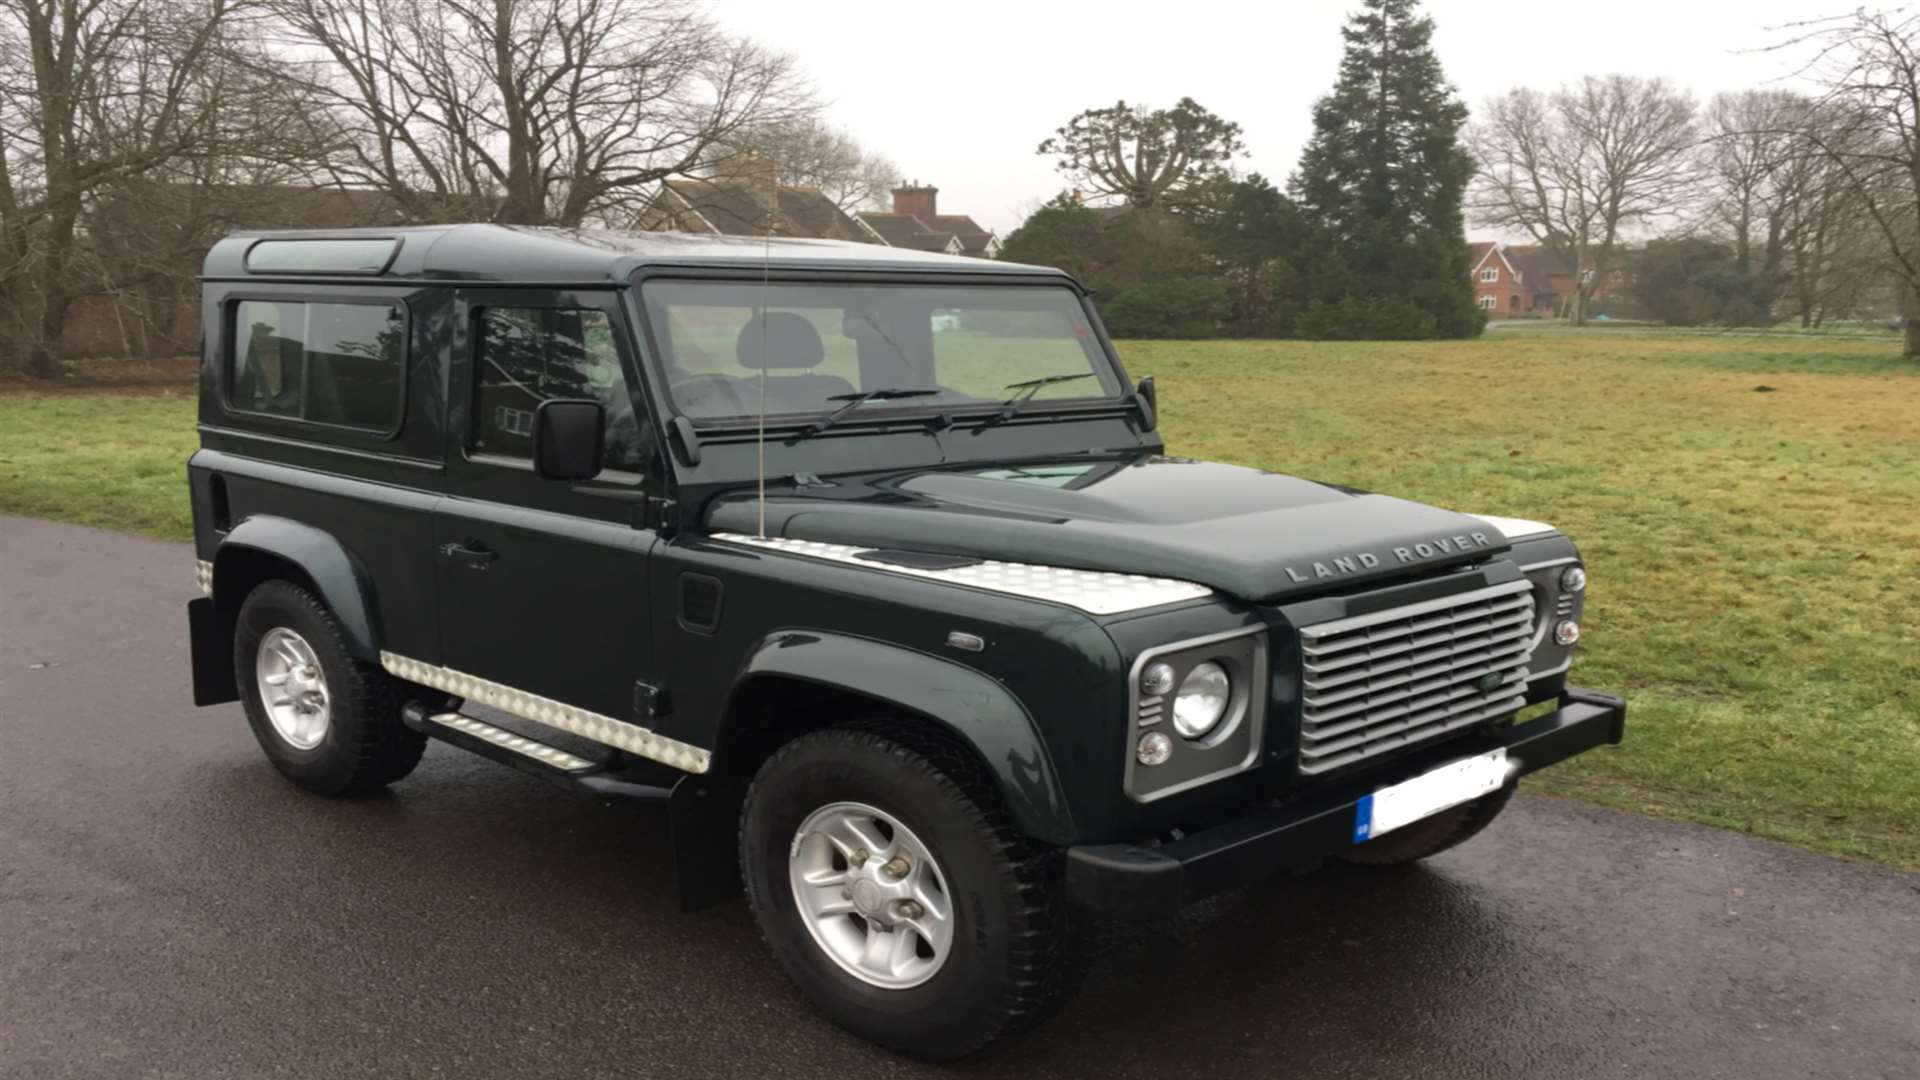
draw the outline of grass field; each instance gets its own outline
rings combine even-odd
[[[1470,510],[1550,520],[1580,540],[1593,575],[1578,682],[1630,695],[1630,738],[1622,748],[1589,754],[1529,781],[1537,789],[1741,830],[1920,869],[1920,366],[1895,359],[1892,339],[1530,329],[1459,343],[1126,342],[1121,350],[1133,373],[1159,376],[1166,439],[1176,452],[1276,469]],[[191,394],[165,396],[0,394],[0,511],[57,517],[178,539],[188,534],[181,464],[194,443]]]

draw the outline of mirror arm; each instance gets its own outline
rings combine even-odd
[[[1140,379],[1134,396],[1142,414],[1143,431],[1154,431],[1157,426],[1157,390],[1154,377],[1148,374]]]
[[[687,466],[697,466],[701,463],[702,455],[701,448],[697,433],[691,421],[685,415],[675,415],[671,421],[672,429],[679,439],[682,449],[681,458]]]

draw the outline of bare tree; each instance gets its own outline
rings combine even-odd
[[[419,220],[484,217],[504,223],[578,225],[641,205],[660,180],[706,167],[748,128],[811,116],[816,105],[790,59],[726,34],[685,0],[273,0],[307,54],[309,78],[331,106],[314,138],[334,148],[327,169],[339,185],[381,188]]]
[[[87,289],[85,216],[102,193],[192,159],[239,151],[259,137],[258,117],[237,103],[253,91],[237,58],[246,46],[240,23],[250,4],[241,0],[0,0],[0,321],[0,367],[14,366],[43,377],[58,374],[57,356],[73,300]]]
[[[1793,232],[1801,226],[1803,186],[1810,180],[1798,132],[1812,103],[1798,94],[1782,90],[1749,90],[1717,95],[1706,110],[1703,127],[1706,172],[1713,200],[1708,212],[1713,225],[1731,238],[1737,267],[1743,272],[1778,275]]]
[[[1474,218],[1484,224],[1524,233],[1561,259],[1575,276],[1576,294],[1568,316],[1575,323],[1585,323],[1594,282],[1610,278],[1629,230],[1682,214],[1696,187],[1694,102],[1687,94],[1662,79],[1613,75],[1587,78],[1547,95],[1521,88],[1491,101],[1469,132],[1469,145],[1480,166],[1469,205]]]
[[[1748,281],[1757,304],[1787,300],[1787,313],[1807,327],[1854,311],[1871,292],[1871,281],[1885,270],[1867,212],[1849,190],[1844,173],[1809,140],[1809,132],[1839,132],[1851,126],[1836,105],[1784,90],[1750,90],[1718,95],[1706,111],[1703,136],[1710,203],[1703,223],[1711,233],[1729,242],[1737,269]]]
[[[1776,48],[1811,53],[1803,73],[1822,87],[1817,109],[1792,130],[1814,160],[1830,169],[1840,196],[1858,208],[1877,234],[1885,265],[1900,286],[1905,356],[1920,359],[1920,13],[1861,11],[1849,15],[1795,24]]]

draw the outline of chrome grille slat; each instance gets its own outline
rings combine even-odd
[[[1510,618],[1516,613],[1530,611],[1533,606],[1531,596],[1521,596],[1499,605],[1473,605],[1464,610],[1415,621],[1397,621],[1371,630],[1365,633],[1352,632],[1335,638],[1303,641],[1302,650],[1310,655],[1338,661],[1349,650],[1398,640],[1412,634],[1430,636],[1435,633],[1450,634],[1471,620],[1476,620],[1485,625],[1493,625]]]
[[[1303,665],[1314,687],[1335,687],[1419,662],[1424,659],[1467,648],[1480,648],[1514,639],[1508,631],[1517,627],[1531,630],[1533,619],[1532,613],[1520,613],[1506,623],[1473,637],[1440,638],[1385,647],[1354,658],[1352,662],[1332,666],[1318,665],[1308,662]],[[1371,659],[1396,656],[1400,658],[1381,663],[1366,663]],[[1423,646],[1429,646],[1418,653],[1411,651]]]
[[[1360,748],[1337,752],[1321,748],[1312,764],[1302,763],[1301,772],[1318,775],[1360,762],[1371,756],[1428,740],[1516,710],[1525,702],[1523,698],[1515,697],[1494,704],[1476,713],[1470,713],[1422,728],[1388,735],[1377,742],[1370,742]]]
[[[1530,584],[1522,580],[1302,628],[1303,692],[1298,768],[1307,775],[1329,772],[1518,710],[1522,703],[1535,623],[1535,603]],[[1478,682],[1491,673],[1501,676],[1499,684],[1483,689]]]
[[[1379,694],[1349,694],[1340,701],[1325,703],[1317,700],[1305,710],[1310,724],[1326,724],[1360,713],[1378,713],[1416,696],[1422,696],[1457,686],[1466,686],[1481,676],[1496,670],[1503,675],[1513,675],[1513,670],[1524,658],[1509,654],[1492,661],[1458,669],[1451,667],[1433,667],[1412,673],[1380,688]],[[1371,686],[1363,686],[1362,691],[1371,690]]]

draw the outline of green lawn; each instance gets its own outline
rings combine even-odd
[[[1920,366],[1895,359],[1893,339],[1530,329],[1460,343],[1126,342],[1121,350],[1133,373],[1158,375],[1166,438],[1175,452],[1277,469],[1476,511],[1551,520],[1581,541],[1593,575],[1578,681],[1631,697],[1630,737],[1624,747],[1593,753],[1529,781],[1535,789],[1715,824],[1920,869]],[[37,395],[0,393],[0,511],[57,517],[173,538],[188,535],[182,464],[194,442],[192,396]]]
[[[127,394],[0,392],[0,513],[37,516],[135,532],[164,539],[185,540],[192,536],[184,464],[197,445],[195,389],[190,386],[172,392]]]

